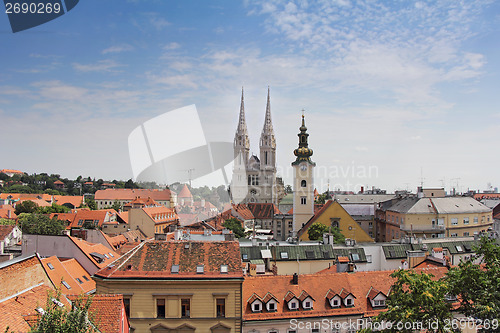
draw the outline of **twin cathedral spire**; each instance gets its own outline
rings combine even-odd
[[[267,102],[264,123],[259,142],[259,155],[254,155],[250,156],[250,141],[245,117],[244,92],[242,87],[241,103],[237,129],[234,140],[234,153],[237,158],[235,162],[235,173],[241,173],[237,176],[241,179],[244,171],[248,187],[248,195],[243,202],[254,202],[273,203],[277,204],[280,190],[278,188],[282,183],[281,179],[276,179],[276,141],[272,123],[270,100],[270,89],[268,86]]]

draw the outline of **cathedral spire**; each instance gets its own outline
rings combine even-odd
[[[261,139],[260,146],[267,146],[273,148],[277,147],[276,146],[274,133],[271,116],[270,97],[270,89],[268,85],[268,90],[266,110],[264,126],[261,135]]]
[[[238,124],[237,130],[235,135],[234,146],[235,150],[243,149],[248,150],[250,149],[250,145],[247,127],[245,118],[244,99],[244,91],[242,86],[242,91],[240,109]]]

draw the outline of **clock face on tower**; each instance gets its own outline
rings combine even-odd
[[[308,168],[307,167],[305,164],[302,164],[300,167],[301,170],[304,171]]]

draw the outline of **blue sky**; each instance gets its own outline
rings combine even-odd
[[[253,152],[258,153],[258,141],[264,120],[267,86],[271,86],[271,106],[278,147],[278,163],[286,183],[291,183],[290,165],[296,145],[301,109],[305,109],[314,161],[318,164],[316,182],[321,191],[327,187],[358,190],[359,186],[414,190],[424,176],[424,186],[457,186],[461,190],[486,188],[487,184],[500,185],[498,170],[499,158],[495,151],[500,125],[499,95],[500,71],[500,3],[493,1],[262,1],[104,1],[84,0],[64,16],[39,27],[13,34],[5,14],[0,15],[0,120],[3,141],[0,147],[0,167],[35,172],[58,173],[65,177],[88,176],[107,179],[127,179],[132,177],[126,138],[134,128],[149,119],[168,111],[195,103],[209,141],[232,141],[238,116],[241,87],[245,88],[245,105]],[[170,145],[185,138],[172,138]]]

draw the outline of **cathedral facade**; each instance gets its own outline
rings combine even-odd
[[[276,158],[276,141],[271,118],[270,97],[270,92],[268,87],[267,103],[266,107],[264,125],[261,134],[259,144],[259,156],[252,154],[250,157],[250,142],[245,117],[244,98],[243,89],[242,93],[238,124],[234,140],[234,153],[235,159],[233,171],[233,181],[231,187],[232,198],[235,203],[272,203],[277,205],[284,195],[284,187],[282,179],[277,177]]]

